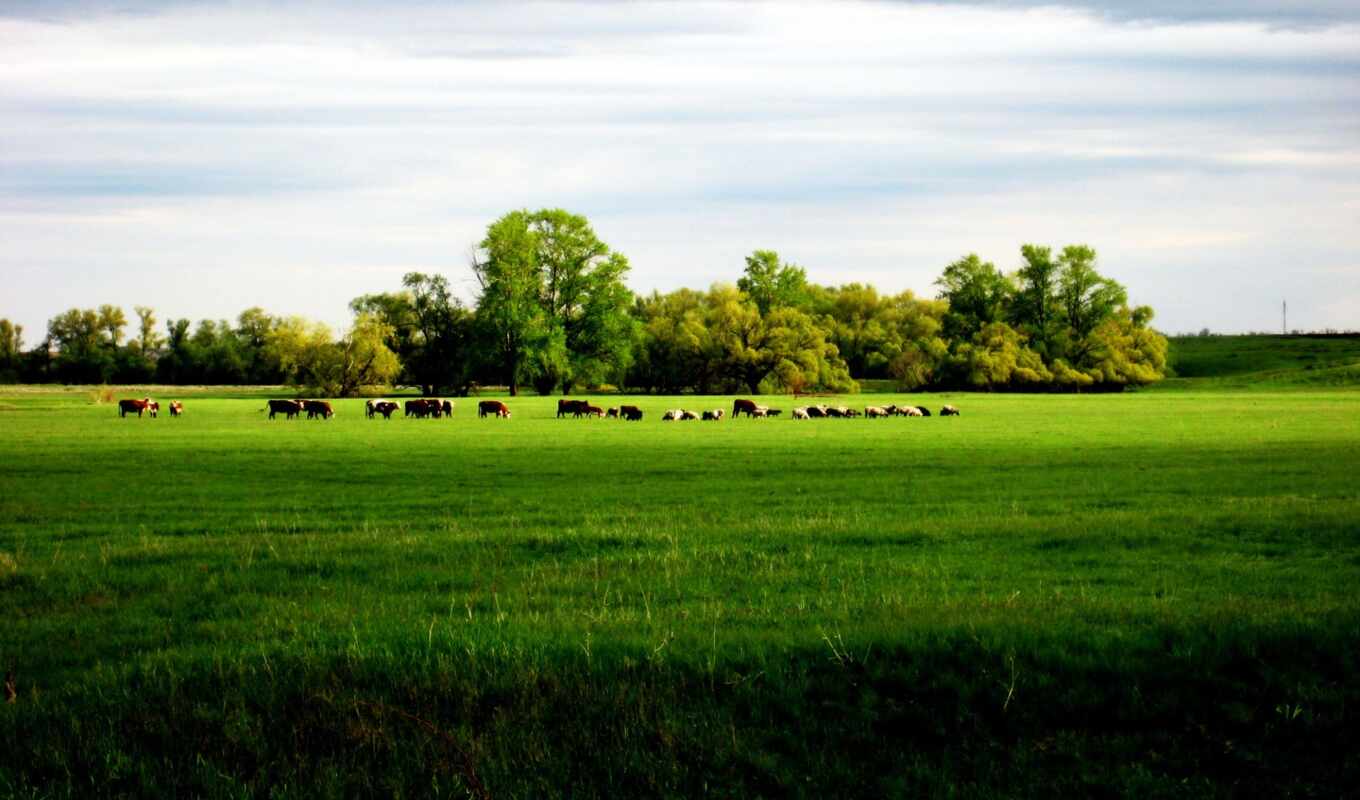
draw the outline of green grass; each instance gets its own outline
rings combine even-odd
[[[1245,335],[1241,336],[1174,337],[1170,341],[1170,361],[1177,376],[1157,386],[1166,389],[1263,390],[1345,388],[1360,387],[1360,336],[1302,336]]]
[[[553,419],[553,398],[511,398],[512,419],[476,419],[473,400],[460,400],[454,420],[364,420],[359,401],[340,401],[333,421],[265,421],[261,400],[190,396],[184,419],[122,419],[82,391],[0,395],[0,670],[17,674],[18,702],[0,707],[0,795],[291,796],[991,795],[1122,794],[1169,796],[1346,794],[1360,775],[1346,732],[1355,724],[1360,634],[1360,392],[1291,390],[1283,393],[1147,392],[1113,396],[925,395],[919,403],[960,405],[961,418],[660,423],[662,408],[731,406],[730,398],[635,398],[648,414],[643,423]]]

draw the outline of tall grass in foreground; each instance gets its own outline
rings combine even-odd
[[[926,397],[963,406],[960,419],[657,423],[662,407],[729,407],[731,400],[644,398],[644,423],[552,419],[552,399],[518,398],[512,420],[479,420],[461,402],[454,420],[366,420],[352,401],[330,422],[265,422],[258,400],[197,400],[183,420],[118,420],[110,408],[55,396],[6,398],[0,422],[0,671],[16,674],[17,702],[0,707],[0,796],[346,796],[939,795],[1339,796],[1357,783],[1352,747],[1360,631],[1359,394],[1295,392],[1281,395],[1151,394],[1110,397]]]

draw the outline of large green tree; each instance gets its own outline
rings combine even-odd
[[[746,293],[763,315],[774,309],[784,307],[806,309],[812,299],[805,271],[796,265],[781,262],[775,250],[757,250],[745,259],[746,264],[743,276],[737,280],[737,288]]]
[[[480,245],[481,254],[472,267],[481,289],[477,314],[514,392],[522,380],[532,380],[541,392],[560,386],[566,394],[579,384],[596,383],[611,375],[621,375],[630,362],[635,329],[629,309],[634,297],[623,282],[629,268],[627,259],[600,240],[584,217],[559,209],[510,212],[492,224]]]
[[[473,383],[479,361],[474,316],[452,292],[446,276],[411,272],[402,277],[403,291],[365,295],[351,302],[351,309],[357,314],[364,313],[374,315],[388,326],[387,346],[397,355],[403,367],[400,381],[417,385],[425,396],[441,394],[446,390],[465,395]]]
[[[1090,339],[1091,334],[1106,320],[1114,316],[1118,309],[1127,304],[1127,292],[1121,284],[1100,274],[1095,268],[1097,256],[1093,249],[1084,245],[1072,245],[1064,248],[1058,259],[1057,295],[1061,306],[1062,320],[1066,327],[1069,340],[1065,354],[1073,363],[1083,361],[1094,344]]]
[[[104,334],[108,329],[104,324],[106,320],[97,310],[72,308],[48,321],[48,338],[60,351],[53,367],[56,378],[66,381],[80,383],[103,383],[108,381],[114,373],[115,365],[112,348],[105,346]]]
[[[948,302],[948,311],[944,319],[944,334],[952,340],[967,342],[986,325],[1004,320],[1012,286],[1003,274],[990,262],[984,262],[974,253],[948,265],[936,283],[940,288],[940,298]]]
[[[827,341],[825,332],[811,315],[792,307],[778,307],[763,315],[753,300],[735,287],[719,285],[710,290],[707,328],[714,341],[720,371],[741,387],[753,393],[759,393],[768,379],[773,383],[765,388],[795,390],[813,386],[839,391],[855,391],[857,387],[834,345]]]
[[[1009,315],[1011,323],[1029,339],[1032,347],[1042,354],[1048,354],[1053,343],[1059,338],[1062,321],[1058,287],[1059,264],[1052,258],[1051,248],[1032,244],[1025,244],[1020,248],[1024,264],[1015,275],[1015,289],[1011,302]]]

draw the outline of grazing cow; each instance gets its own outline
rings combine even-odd
[[[767,408],[765,409],[767,417],[776,417],[782,414],[782,410],[773,408]]]
[[[450,400],[444,400],[441,405],[444,415],[451,418],[453,414],[454,402]]]
[[[885,418],[889,416],[888,412],[885,408],[877,406],[869,406],[864,409],[864,416],[867,418]]]
[[[724,415],[723,409],[718,409],[714,410],[706,410],[702,412],[702,419],[705,421],[720,421]]]
[[[303,410],[306,411],[308,419],[328,419],[334,416],[334,412],[329,401],[311,400],[303,400]]]
[[[404,416],[409,417],[417,415],[419,410],[423,408],[423,400],[409,400],[404,403]]]
[[[587,403],[579,408],[579,415],[589,416],[603,419],[605,411],[601,407],[595,406]]]
[[[681,412],[680,420],[699,420],[700,416],[696,413],[692,411],[685,410]]]
[[[278,412],[285,414],[286,419],[292,419],[296,416],[300,415],[303,409],[303,405],[301,401],[295,400],[268,400],[268,406],[269,414],[268,418],[272,420]]]
[[[747,399],[735,399],[733,403],[732,418],[734,419],[744,413],[749,417],[754,416],[757,406],[755,402]]]
[[[643,412],[638,407],[629,405],[620,406],[620,414],[623,419],[630,421],[640,421],[643,417]]]
[[[478,407],[478,417],[494,416],[504,418],[510,418],[510,411],[504,402],[496,400],[484,400],[479,402]]]
[[[684,410],[667,410],[662,417],[662,421],[675,421],[681,419],[684,413]]]
[[[906,406],[899,409],[900,415],[908,417],[920,417],[924,415],[917,407]]]
[[[606,418],[618,418],[620,415],[618,407],[612,407],[607,410],[605,414]]]
[[[941,408],[939,415],[942,416],[959,416],[960,412],[958,408],[952,405],[946,405]]]
[[[396,402],[383,400],[374,403],[374,413],[382,415],[384,419],[390,420],[391,416],[399,407]]]
[[[182,402],[178,401],[170,401],[169,406],[169,411],[172,417],[178,417],[183,415],[184,409]]]
[[[824,416],[831,417],[844,417],[845,415],[841,407],[824,407],[822,409]]]
[[[829,410],[825,405],[807,406],[806,411],[809,418],[823,418],[829,416],[828,412]]]
[[[808,407],[798,407],[793,409],[792,415],[793,419],[809,419],[810,417]]]
[[[138,417],[141,417],[144,410],[146,410],[151,401],[149,399],[123,399],[119,401],[119,410],[120,418],[125,416],[129,413],[136,412]]]
[[[930,417],[931,413],[927,407],[920,406],[915,407],[920,411],[922,416],[926,417]]]
[[[556,418],[561,418],[569,414],[579,418],[584,413],[583,409],[588,406],[588,402],[584,400],[577,400],[559,399]]]

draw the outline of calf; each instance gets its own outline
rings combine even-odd
[[[768,408],[766,410],[766,415],[769,417],[777,417],[782,414],[782,409]]]
[[[720,421],[723,417],[724,413],[722,409],[717,409],[715,410],[706,410],[702,412],[702,419],[705,421]]]
[[[694,412],[686,410],[682,410],[679,419],[683,421],[684,420],[698,420],[700,419],[699,415]]]
[[[623,419],[630,421],[640,421],[643,417],[643,412],[637,406],[625,405],[620,407],[619,411]]]
[[[618,418],[620,415],[618,407],[612,407],[607,410],[605,414],[606,418]]]
[[[922,416],[926,417],[930,417],[931,413],[927,407],[920,406],[915,407],[920,411]]]
[[[662,417],[662,421],[675,421],[681,419],[685,412],[682,410],[667,410]]]
[[[510,418],[510,411],[504,402],[495,400],[485,400],[478,403],[478,417],[494,416],[504,418]]]
[[[151,417],[153,418],[157,417],[158,413],[160,407],[158,401],[150,400],[146,400],[146,409]]]
[[[946,405],[941,408],[939,415],[942,416],[959,416],[960,412],[958,408],[952,405]]]
[[[600,407],[591,405],[587,403],[578,409],[578,416],[582,415],[603,418],[605,411]]]
[[[178,401],[171,401],[168,408],[172,418],[182,416],[184,412],[184,408],[182,402]]]

